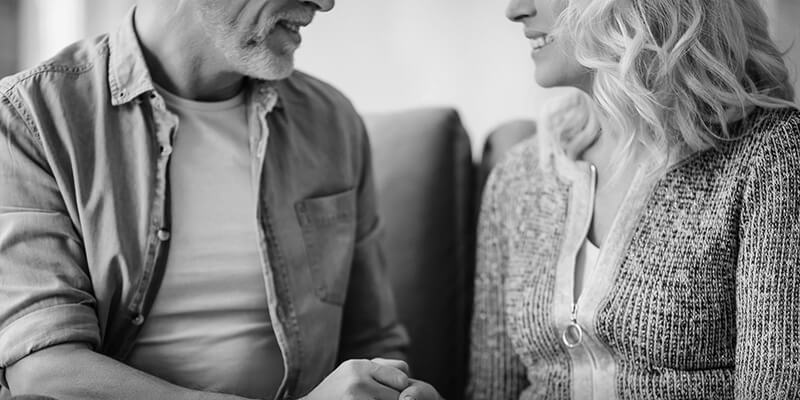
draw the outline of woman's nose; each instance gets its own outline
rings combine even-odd
[[[324,12],[329,11],[334,7],[335,0],[300,0],[304,3],[311,4],[316,10]]]
[[[510,1],[506,9],[506,17],[510,20],[514,22],[522,22],[523,19],[532,17],[537,14],[536,7],[533,0],[510,0]]]

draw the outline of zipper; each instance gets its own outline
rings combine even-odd
[[[583,341],[584,331],[578,322],[577,318],[578,314],[578,304],[582,293],[585,289],[586,268],[584,267],[580,278],[581,282],[580,292],[577,291],[575,280],[573,278],[573,300],[570,312],[570,322],[562,333],[562,342],[569,348],[574,348],[580,345]],[[589,168],[591,176],[590,185],[590,207],[593,209],[596,198],[597,174],[597,170],[595,166],[590,163]],[[593,210],[585,225],[583,237],[585,241],[588,235],[593,215]],[[587,349],[592,360],[592,364],[596,366],[596,360],[593,354]],[[574,276],[577,266],[577,254],[575,255],[576,264],[572,271]]]
[[[562,333],[562,340],[565,345],[569,348],[573,348],[578,346],[582,343],[583,339],[583,330],[580,326],[577,321],[577,302],[573,302],[571,311],[570,320],[571,321],[567,326]]]

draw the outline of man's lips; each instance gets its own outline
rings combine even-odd
[[[293,32],[298,33],[301,28],[307,26],[311,23],[313,18],[313,14],[309,15],[302,14],[296,14],[292,15],[290,14],[275,18],[271,24],[272,28],[271,30],[278,26],[283,27]]]
[[[287,21],[280,21],[276,24],[290,31],[295,33],[299,33],[299,31],[302,25],[298,23]]]

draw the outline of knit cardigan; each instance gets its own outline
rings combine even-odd
[[[735,399],[740,400],[800,398],[800,112],[792,109],[757,110],[730,128],[744,137],[714,149],[694,153],[672,167],[660,179],[645,179],[637,175],[603,244],[597,265],[586,278],[576,312],[584,340],[572,349],[563,342],[562,334],[571,321],[575,257],[591,221],[592,187],[588,163],[566,159],[534,138],[514,148],[490,176],[482,203],[479,230],[468,398],[476,400],[547,399]]]

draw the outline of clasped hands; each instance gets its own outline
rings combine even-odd
[[[344,362],[306,396],[302,400],[408,400],[442,400],[438,393],[429,383],[409,378],[409,367],[404,361],[376,358],[371,360],[349,360]]]

